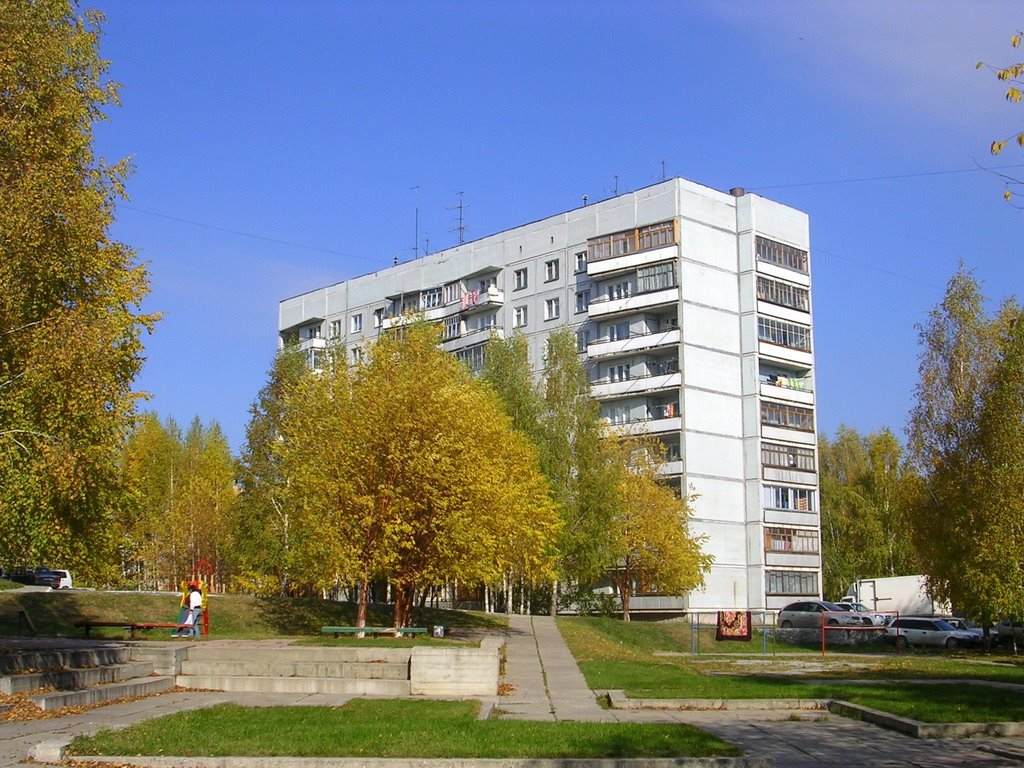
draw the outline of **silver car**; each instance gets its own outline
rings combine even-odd
[[[853,612],[859,614],[864,624],[874,626],[886,626],[895,618],[890,614],[873,611],[862,603],[843,601],[841,604]]]
[[[825,601],[804,601],[790,604],[780,611],[777,619],[779,628],[817,628],[824,624],[828,626],[864,626],[864,621],[847,607]]]
[[[953,649],[962,646],[976,646],[979,642],[979,637],[970,631],[958,630],[946,621],[939,619],[901,617],[892,622],[886,630],[886,639],[900,648],[911,646],[932,646]]]

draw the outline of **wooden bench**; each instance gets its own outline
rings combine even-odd
[[[123,621],[118,622],[81,620],[74,622],[74,626],[85,629],[85,636],[89,638],[92,627],[117,627],[130,631],[130,639],[135,639],[138,630],[166,629],[191,630],[193,625],[174,623],[144,622],[140,623]]]
[[[331,634],[337,637],[344,635],[353,635],[361,633],[373,635],[391,635],[397,637],[404,635],[413,635],[426,634],[429,629],[422,627],[404,627],[400,628],[392,627],[356,627],[346,626],[342,627],[332,626],[325,626],[320,630],[324,634]]]

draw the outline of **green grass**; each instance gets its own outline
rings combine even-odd
[[[915,679],[975,679],[1024,685],[1024,665],[1015,657],[985,656],[979,660],[1000,663],[978,663],[967,657],[935,653],[868,656],[861,651],[847,654],[831,652],[824,658],[809,654],[779,658],[759,654],[759,647],[747,658],[729,657],[656,656],[680,641],[682,631],[677,623],[641,624],[588,618],[559,620],[559,626],[591,688],[622,690],[635,699],[840,698],[927,722],[1024,721],[1024,694],[973,685],[911,685]],[[768,674],[760,664],[755,670],[743,665],[748,658],[763,661],[780,673],[795,664],[829,665],[826,669],[814,668],[802,674]],[[848,680],[878,680],[876,685],[850,685]]]
[[[4,579],[0,579],[0,591],[15,589],[19,588],[22,586],[21,584]]]
[[[352,603],[303,598],[260,597],[240,595],[210,595],[208,601],[210,620],[210,636],[214,638],[251,639],[304,636],[331,644],[332,640],[321,635],[320,630],[324,625],[343,626],[355,625],[356,606]],[[74,628],[74,622],[80,620],[144,622],[172,622],[177,620],[180,596],[176,594],[88,591],[0,592],[0,607],[24,608],[33,621],[40,635],[81,635],[83,630]],[[415,610],[417,626],[431,626],[437,624],[453,627],[501,630],[507,623],[506,617],[479,613],[428,609]],[[366,622],[374,627],[391,625],[391,614],[386,606],[373,605]],[[117,628],[92,630],[95,636],[105,638],[123,638],[127,633]],[[12,631],[10,612],[0,611],[0,634]],[[164,641],[167,632],[154,630],[139,635]],[[364,643],[404,643],[385,637],[355,641]],[[432,643],[446,643],[444,639]]]
[[[715,756],[739,755],[741,751],[707,733],[686,725],[643,725],[620,723],[591,723],[476,720],[477,702],[355,700],[339,708],[285,707],[247,708],[231,704],[154,719],[123,730],[101,732],[90,738],[77,738],[71,747],[72,754],[209,756],[384,757],[451,758],[581,758]]]

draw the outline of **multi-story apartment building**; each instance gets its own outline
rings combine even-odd
[[[695,495],[691,532],[707,536],[705,550],[715,557],[705,588],[686,596],[647,596],[634,600],[636,610],[777,608],[799,597],[820,596],[820,548],[808,219],[804,213],[737,188],[727,194],[681,179],[673,179],[288,299],[279,304],[280,339],[298,339],[314,360],[330,339],[340,340],[355,359],[362,355],[360,346],[401,321],[409,309],[443,325],[443,347],[476,369],[481,366],[490,336],[522,332],[528,340],[532,364],[540,369],[546,335],[565,324],[573,328],[591,374],[592,390],[613,429],[656,434],[667,446],[666,480]]]

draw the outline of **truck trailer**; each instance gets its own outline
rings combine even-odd
[[[841,598],[840,602],[859,602],[873,610],[904,615],[939,616],[947,616],[952,614],[951,606],[947,603],[933,600],[927,589],[926,578],[922,575],[911,575],[862,579],[851,584],[845,597]]]

